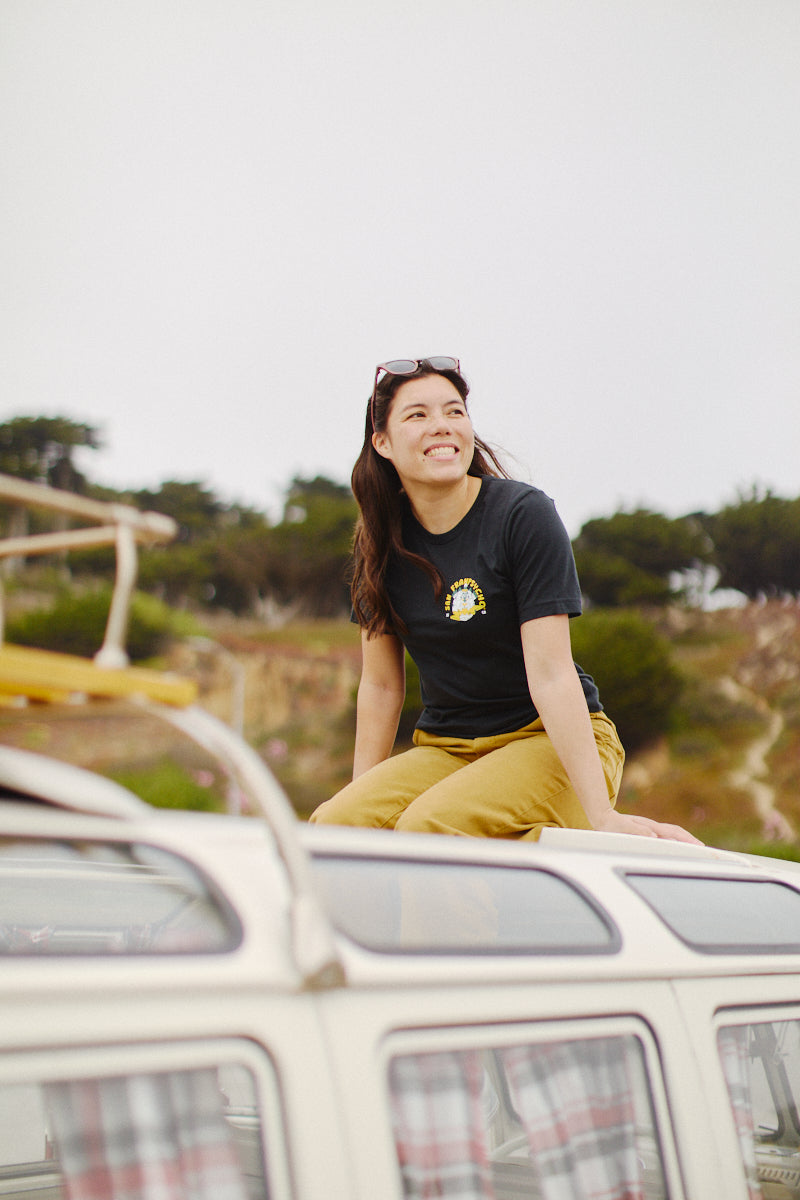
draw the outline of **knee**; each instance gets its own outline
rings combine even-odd
[[[421,814],[412,802],[399,816],[395,824],[395,830],[401,832],[437,832],[433,827],[434,823],[427,814]]]
[[[406,832],[457,835],[465,836],[473,832],[465,826],[465,814],[455,814],[447,804],[438,805],[423,795],[409,805],[398,817],[394,827],[397,831]]]
[[[372,823],[367,817],[363,800],[355,786],[351,784],[346,786],[332,797],[319,805],[309,816],[309,823],[354,826],[360,826]]]
[[[362,827],[393,828],[398,814],[404,806],[404,800],[391,789],[376,786],[377,781],[372,777],[372,773],[367,773],[344,787],[330,799],[319,805],[309,817],[309,823]]]
[[[334,824],[341,823],[341,821],[337,821],[331,812],[332,801],[328,800],[319,805],[308,817],[308,823],[330,823]]]

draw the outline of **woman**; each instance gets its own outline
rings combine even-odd
[[[697,841],[680,827],[615,811],[625,755],[613,724],[603,712],[594,681],[572,662],[568,619],[580,613],[581,600],[570,541],[551,500],[539,490],[508,478],[490,449],[475,436],[466,406],[468,387],[456,358],[390,361],[377,367],[362,450],[353,470],[352,487],[361,512],[354,539],[353,612],[362,630],[363,665],[358,694],[353,781],[313,813],[311,821],[479,836],[536,839],[547,824]],[[390,756],[405,695],[405,649],[419,668],[424,708],[414,734],[414,749]]]

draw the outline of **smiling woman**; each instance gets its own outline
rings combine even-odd
[[[400,359],[379,366],[367,413],[364,442],[351,479],[360,514],[355,534],[352,594],[354,616],[362,628],[363,665],[358,694],[353,782],[311,814],[311,821],[506,838],[537,839],[545,826],[571,826],[696,841],[683,829],[614,811],[625,756],[614,726],[603,711],[594,681],[572,661],[568,620],[581,612],[581,597],[569,538],[550,498],[537,489],[508,478],[494,453],[475,435],[467,408],[468,386],[456,358]],[[424,707],[414,734],[414,749],[391,757],[404,696],[406,650],[419,668]]]

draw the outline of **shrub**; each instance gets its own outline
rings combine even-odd
[[[7,623],[6,637],[9,642],[88,657],[94,655],[101,648],[111,601],[111,587],[103,587],[84,592],[65,591],[56,598],[51,605],[22,614]],[[176,613],[154,597],[136,593],[132,599],[126,647],[132,662],[154,657],[162,651],[171,638],[198,631],[185,615]]]
[[[671,716],[682,689],[682,679],[672,660],[670,645],[645,618],[633,612],[595,611],[585,615],[571,625],[574,659],[594,677],[600,690],[601,700],[609,716],[616,724],[626,750],[634,750],[664,734],[670,726]]]

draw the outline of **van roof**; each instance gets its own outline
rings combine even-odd
[[[346,944],[347,973],[364,979],[403,973],[390,963],[405,962],[415,954],[459,970],[458,959],[483,960],[479,970],[494,972],[497,959],[515,959],[517,973],[563,978],[566,959],[573,975],[638,977],[763,971],[765,956],[774,972],[800,970],[800,873],[793,863],[691,847],[684,852],[663,849],[649,839],[633,838],[620,850],[609,835],[590,834],[584,839],[557,838],[538,844],[312,826],[301,829],[327,912]]]
[[[568,837],[550,845],[306,825],[291,818],[281,830],[262,819],[154,810],[131,797],[128,811],[99,816],[46,805],[0,805],[0,832],[14,859],[25,836],[61,844],[155,846],[195,864],[219,888],[224,907],[237,915],[245,934],[239,953],[256,954],[258,975],[279,990],[350,984],[386,987],[465,983],[647,979],[799,972],[800,964],[800,876],[797,865],[742,855],[661,852],[641,838],[641,847],[611,848],[601,835],[572,850]],[[85,784],[92,774],[52,763],[53,771],[71,786]],[[7,781],[24,758],[1,750],[0,769]],[[104,798],[120,799],[117,789],[100,780]],[[41,924],[42,892],[37,893],[35,920]],[[59,886],[64,887],[63,865],[57,864]]]

